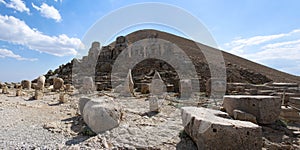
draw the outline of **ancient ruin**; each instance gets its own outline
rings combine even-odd
[[[125,36],[120,36],[109,45],[101,46],[99,42],[92,42],[86,57],[77,58],[53,71],[49,70],[46,74],[32,81],[24,80],[19,83],[0,83],[1,93],[0,106],[0,113],[10,114],[14,111],[27,116],[35,115],[42,118],[37,130],[42,130],[44,134],[50,136],[54,134],[64,141],[63,146],[56,149],[66,149],[75,147],[85,149],[202,149],[300,149],[300,100],[299,77],[291,75],[269,68],[205,45],[167,33],[154,30],[141,30]],[[207,53],[212,54],[221,53],[225,59],[220,64],[214,63],[206,59]],[[21,116],[18,120],[21,126],[27,125],[27,121]],[[4,128],[13,129],[8,119],[4,123],[8,122]],[[190,72],[188,66],[194,67],[196,75]],[[124,55],[127,61],[116,63]],[[143,59],[137,62],[131,59],[138,56]],[[169,60],[164,58],[182,58],[182,60]],[[162,39],[170,42],[155,43]],[[35,125],[29,124],[27,128],[31,129]],[[114,72],[117,67],[122,72]],[[225,73],[217,73],[224,68]],[[150,54],[162,57],[149,57]],[[126,66],[126,64],[133,64],[133,66]],[[142,42],[148,42],[145,46]]]

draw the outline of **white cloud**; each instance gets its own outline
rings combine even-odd
[[[19,60],[34,61],[38,60],[35,58],[25,58],[19,55],[15,54],[11,51],[6,49],[1,49],[0,47],[0,58],[7,58],[5,57],[13,58]]]
[[[53,19],[57,22],[60,22],[62,19],[60,14],[58,10],[52,6],[50,6],[45,3],[44,3],[39,7],[35,5],[32,2],[32,7],[39,11],[40,11],[41,15],[44,17],[48,18]]]
[[[21,0],[12,0],[8,3],[3,0],[0,0],[0,4],[1,3],[5,4],[6,7],[14,9],[20,12],[27,12],[29,15],[30,10],[31,9],[27,8],[25,3]]]
[[[275,68],[280,70],[287,71],[294,74],[299,74],[300,70],[298,66],[300,66],[299,61],[300,63],[300,29],[297,29],[290,32],[286,33],[272,35],[258,36],[247,38],[234,39],[234,40],[228,43],[224,44],[223,48],[229,52],[253,61],[259,62],[269,66],[278,66],[278,64],[286,64],[288,66],[283,67]],[[294,68],[293,72],[291,68]]]
[[[36,29],[33,29],[28,26],[24,21],[20,20],[19,19],[12,16],[4,16],[0,15],[0,31],[5,31],[0,34],[0,40],[5,41],[12,43],[21,45],[26,46],[31,49],[57,56],[76,55],[77,51],[76,50],[81,43],[80,39],[75,38],[71,38],[64,34],[62,34],[58,36],[49,36],[42,33]]]

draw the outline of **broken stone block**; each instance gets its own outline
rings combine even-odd
[[[287,107],[283,106],[281,108],[280,118],[285,120],[297,122],[300,122],[300,113],[296,110],[291,107]]]
[[[56,90],[61,90],[59,89],[63,88],[64,84],[64,80],[61,78],[54,78],[53,81],[53,89]]]
[[[192,95],[192,83],[190,79],[183,79],[181,80],[180,81],[180,88],[181,86],[180,91],[180,98],[185,99],[189,99]]]
[[[22,96],[22,90],[21,89],[17,89],[16,92],[16,96]]]
[[[257,123],[256,118],[254,115],[244,112],[240,110],[235,109],[234,111],[233,109],[233,113],[234,119],[239,120],[245,121],[249,121],[253,123]]]
[[[35,87],[36,90],[44,90],[45,80],[46,79],[45,76],[39,76],[37,79],[37,83]]]
[[[164,100],[162,99],[160,99],[156,96],[150,96],[149,99],[149,104],[150,112],[160,112],[160,110],[162,106],[162,104]]]
[[[9,88],[5,85],[3,85],[2,88],[2,94],[9,94],[8,89]]]
[[[229,96],[224,96],[223,105],[226,111],[230,116],[234,116],[233,111],[236,109],[249,113],[255,116],[258,123],[263,124],[270,124],[274,122],[278,119],[280,113],[281,101],[279,97],[273,96],[263,96],[239,95],[227,95]]]
[[[92,99],[85,97],[81,97],[79,100],[79,110],[81,115],[83,115],[83,110],[86,103]]]
[[[94,85],[93,78],[91,77],[84,77],[83,79],[83,83],[81,88],[80,89],[80,93],[84,94],[88,94],[93,92],[94,90]]]
[[[67,102],[67,98],[65,93],[60,93],[59,96],[59,102],[62,103],[66,103]]]
[[[163,95],[166,91],[166,86],[160,75],[156,70],[154,76],[155,77],[153,77],[149,88],[151,96],[152,95],[159,96]]]
[[[196,144],[199,150],[212,149],[242,149],[261,150],[262,146],[262,132],[261,127],[257,125],[250,122],[237,120],[227,119],[230,118],[228,114],[217,110],[213,110],[205,108],[189,107],[183,107],[181,112],[184,127],[185,131],[193,140]]]
[[[31,81],[27,80],[22,80],[21,83],[22,88],[25,89],[26,89],[30,90],[31,88]]]
[[[121,114],[121,110],[119,106],[114,103],[110,101],[105,101],[102,99],[92,99],[86,103],[83,109],[83,118],[86,124],[90,127],[92,131],[98,134],[114,128],[118,126],[120,122]]]
[[[129,69],[128,73],[123,86],[124,88],[121,92],[121,96],[126,96],[131,97],[129,96],[134,96],[134,83],[132,78],[131,69]]]
[[[34,99],[37,100],[41,100],[43,97],[43,90],[35,90],[35,92]]]

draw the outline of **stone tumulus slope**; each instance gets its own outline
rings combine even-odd
[[[121,51],[129,45],[137,41],[147,38],[156,38],[163,39],[175,44],[184,51],[187,55],[192,61],[196,69],[199,79],[200,89],[205,89],[205,85],[207,81],[210,77],[210,72],[208,64],[202,52],[200,52],[204,50],[212,53],[219,52],[223,55],[224,61],[226,68],[227,82],[237,82],[257,84],[261,84],[273,81],[276,82],[291,82],[300,83],[300,77],[296,76],[276,70],[271,68],[234,55],[221,50],[204,45],[200,43],[195,43],[194,41],[168,33],[160,31],[147,29],[148,30],[140,30],[129,34],[122,38],[124,43],[120,47],[120,42],[116,41],[107,46],[103,46],[97,62],[96,69],[96,82],[101,82],[105,78],[110,75],[111,69],[112,64],[113,65],[114,61],[118,55],[115,56],[111,56],[111,60],[104,60],[107,51],[112,51],[111,54],[114,55],[114,51]],[[139,79],[137,79],[137,76],[148,74],[151,74],[151,70],[157,70],[161,72],[167,71],[162,68],[153,66],[158,60],[149,60],[141,62],[137,65],[133,71],[133,77],[136,83],[140,83]],[[63,78],[66,83],[72,83],[72,68],[74,60],[64,65],[62,65],[54,71],[50,71],[45,75],[47,79],[53,75]],[[165,82],[170,83],[175,85],[177,84],[174,82],[178,82],[178,78],[175,71],[172,67],[168,66],[167,69],[170,72],[167,77],[171,77],[175,80],[170,80],[166,77],[162,76],[162,78]],[[101,69],[104,65],[102,64],[108,65],[105,70]],[[102,91],[102,88],[97,89]],[[163,61],[158,63],[164,63]],[[176,91],[176,85],[174,90]]]

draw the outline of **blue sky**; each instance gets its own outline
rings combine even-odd
[[[208,29],[220,48],[226,51],[286,72],[296,75],[300,75],[300,1],[292,0],[287,1],[255,0],[232,1],[224,0],[191,0],[187,1],[177,0],[165,0],[149,1],[133,0],[129,1],[121,0],[27,0],[0,0],[0,81],[19,81],[23,79],[33,79],[39,75],[44,74],[50,69],[55,69],[60,65],[66,63],[76,56],[78,52],[77,48],[85,34],[98,20],[120,8],[137,3],[150,2],[159,2],[176,6],[181,8],[194,16]],[[143,27],[165,30],[163,26],[154,26],[148,25]],[[122,22],[127,17],[120,17],[119,21]],[[163,14],[164,10],[153,10]]]

